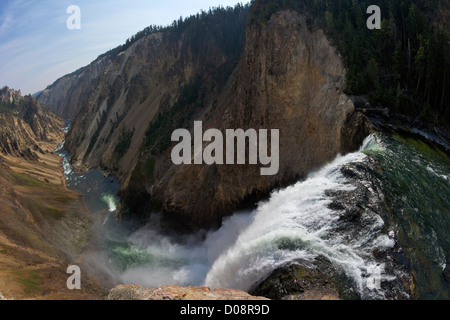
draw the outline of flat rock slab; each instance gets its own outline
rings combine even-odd
[[[243,291],[232,289],[212,289],[205,287],[187,287],[163,285],[156,289],[152,288],[144,288],[139,285],[119,285],[112,289],[111,290],[108,297],[109,300],[270,300],[266,298],[253,296]]]

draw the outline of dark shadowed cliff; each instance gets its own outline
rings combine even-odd
[[[309,29],[306,17],[295,11],[283,10],[273,14],[268,21],[247,22],[249,7],[240,7],[202,14],[141,38],[130,45],[123,51],[101,57],[82,70],[59,80],[40,95],[38,100],[56,111],[73,118],[72,128],[67,138],[67,146],[76,169],[81,170],[97,167],[114,174],[122,184],[122,213],[145,217],[153,211],[163,211],[169,220],[178,222],[185,229],[208,228],[245,203],[257,200],[271,190],[300,178],[332,159],[340,152],[347,152],[358,146],[365,133],[363,118],[354,114],[354,105],[343,92],[346,86],[346,70],[341,57],[320,28]],[[280,167],[277,175],[260,176],[260,165],[190,165],[174,166],[170,157],[172,147],[171,136],[173,130],[180,128],[192,129],[195,120],[203,121],[203,129],[216,128],[223,132],[227,129],[280,129]],[[223,30],[232,30],[227,37],[214,31],[213,27],[218,20]],[[256,2],[250,10],[260,10]]]

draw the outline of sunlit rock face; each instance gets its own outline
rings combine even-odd
[[[165,285],[157,288],[144,288],[138,285],[120,285],[110,290],[108,298],[110,300],[191,300],[268,300],[267,298],[252,296],[245,292],[239,290],[229,289],[212,289],[205,287],[192,287],[170,286]]]
[[[39,101],[67,117],[73,118],[72,128],[67,138],[66,148],[70,151],[75,170],[80,172],[93,167],[98,167],[113,174],[121,182],[122,213],[145,216],[154,211],[162,211],[170,222],[180,223],[180,229],[189,230],[212,227],[245,203],[252,203],[276,188],[297,180],[335,157],[338,153],[347,152],[358,147],[366,132],[363,119],[352,119],[354,105],[343,92],[345,85],[346,71],[341,58],[322,30],[308,28],[305,17],[295,11],[280,11],[264,22],[242,24],[243,47],[231,53],[214,41],[206,41],[199,51],[188,44],[189,30],[175,37],[170,31],[152,34],[141,39],[122,52],[112,57],[106,56],[86,67],[57,81],[39,96]],[[192,131],[194,121],[203,121],[204,130],[215,128],[223,132],[227,129],[280,129],[279,172],[272,176],[260,176],[260,165],[174,165],[170,157],[172,131],[181,127]],[[256,5],[249,10],[259,10]],[[161,125],[155,129],[155,122]]]

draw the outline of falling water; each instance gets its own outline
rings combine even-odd
[[[275,269],[299,262],[312,264],[317,257],[324,257],[351,282],[351,286],[358,297],[372,299],[385,298],[390,286],[378,287],[373,285],[376,281],[388,283],[397,279],[403,270],[380,270],[380,261],[376,257],[376,252],[403,251],[409,259],[414,259],[418,271],[425,255],[437,268],[431,268],[435,275],[428,277],[437,278],[447,266],[449,246],[447,234],[450,224],[448,196],[449,190],[449,173],[448,158],[443,162],[438,159],[425,159],[406,146],[403,141],[384,134],[377,134],[367,137],[359,151],[338,158],[294,185],[272,193],[269,199],[260,202],[255,210],[244,212],[238,212],[224,220],[221,228],[206,234],[181,235],[171,235],[161,231],[158,215],[154,215],[146,226],[130,233],[113,219],[106,220],[103,232],[103,246],[93,256],[99,265],[119,283],[137,283],[149,287],[156,287],[162,284],[189,285],[200,285],[248,290],[271,274]],[[333,199],[332,192],[352,192],[357,186],[342,173],[342,167],[350,165],[368,166],[369,159],[376,160],[383,172],[378,174],[386,191],[396,192],[393,174],[411,176],[411,170],[420,171],[439,179],[440,197],[434,208],[440,208],[441,220],[433,220],[426,236],[428,249],[424,248],[426,254],[421,254],[420,237],[415,240],[405,236],[402,230],[417,223],[414,216],[395,217],[402,210],[406,210],[404,203],[411,203],[408,192],[395,194],[399,201],[392,201],[391,194],[385,194],[380,202],[390,204],[391,215],[384,213],[382,218],[375,210],[365,210],[359,218],[360,226],[349,227],[342,218],[342,211],[330,208]],[[117,185],[97,172],[78,177],[73,173],[67,155],[61,148],[58,152],[63,156],[63,164],[68,186],[86,196],[92,207],[102,207],[112,214],[117,208]],[[419,248],[413,255],[408,255],[408,247],[398,241],[407,239],[406,245]],[[370,181],[362,181],[370,191],[375,188]],[[405,165],[411,158],[416,164],[415,169]],[[421,271],[419,282],[427,282],[427,276]],[[449,289],[443,283],[440,289],[444,296]],[[399,146],[407,149],[401,152],[393,149]],[[411,211],[418,211],[418,206],[412,206]],[[431,207],[425,203],[421,208]],[[443,222],[443,230],[438,227]]]

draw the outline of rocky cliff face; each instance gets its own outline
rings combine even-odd
[[[209,227],[247,202],[254,201],[271,190],[305,176],[312,170],[331,160],[340,152],[352,150],[359,142],[354,136],[363,121],[351,120],[354,109],[353,104],[343,92],[346,70],[338,53],[321,30],[309,30],[304,16],[294,11],[280,11],[272,16],[268,22],[248,23],[245,47],[231,53],[218,42],[208,38],[198,47],[189,39],[190,29],[180,34],[165,32],[150,35],[136,42],[126,50],[112,57],[105,57],[76,73],[59,80],[39,96],[39,101],[68,116],[76,115],[67,143],[76,168],[100,167],[115,174],[122,184],[122,212],[141,215],[161,210],[169,220],[179,222],[184,230]],[[280,129],[280,169],[275,176],[260,176],[260,165],[189,165],[175,166],[170,159],[172,146],[170,136],[174,129],[185,128],[192,131],[195,119],[203,121],[203,129],[216,128],[225,133],[225,129]]]
[[[153,33],[135,42],[122,52],[104,55],[88,66],[72,74],[62,78],[46,89],[38,98],[40,102],[56,112],[72,119],[72,128],[67,138],[66,148],[71,152],[75,170],[83,170],[93,167],[99,167],[106,171],[113,172],[122,184],[126,185],[137,163],[148,127],[161,114],[165,114],[174,104],[183,88],[194,87],[195,96],[200,89],[212,100],[235,67],[244,42],[244,29],[248,8],[238,7],[233,12],[225,14],[232,21],[223,23],[235,24],[240,31],[232,33],[234,37],[232,43],[239,49],[230,49],[226,37],[215,31],[213,25],[206,14],[198,18],[201,24],[189,23],[160,32]]]
[[[53,113],[46,110],[31,96],[23,97],[20,92],[5,87],[0,92],[0,152],[5,154],[37,159],[36,151],[45,152],[52,152],[40,142],[53,143],[60,140],[63,136],[61,129],[63,126],[63,121]]]
[[[305,18],[296,12],[283,11],[273,15],[268,24],[248,26],[247,35],[247,43],[240,63],[219,99],[218,105],[211,119],[204,127],[209,128],[220,128],[223,132],[230,128],[276,129],[280,129],[280,166],[278,174],[271,176],[261,176],[259,166],[242,165],[194,166],[176,166],[148,189],[152,194],[163,201],[163,208],[180,221],[192,221],[194,225],[205,227],[213,220],[230,213],[247,197],[267,192],[276,187],[303,177],[312,170],[333,159],[344,148],[341,144],[345,121],[354,111],[353,103],[343,94],[345,74],[345,69],[336,51],[330,44],[321,30],[310,32],[307,28]]]

